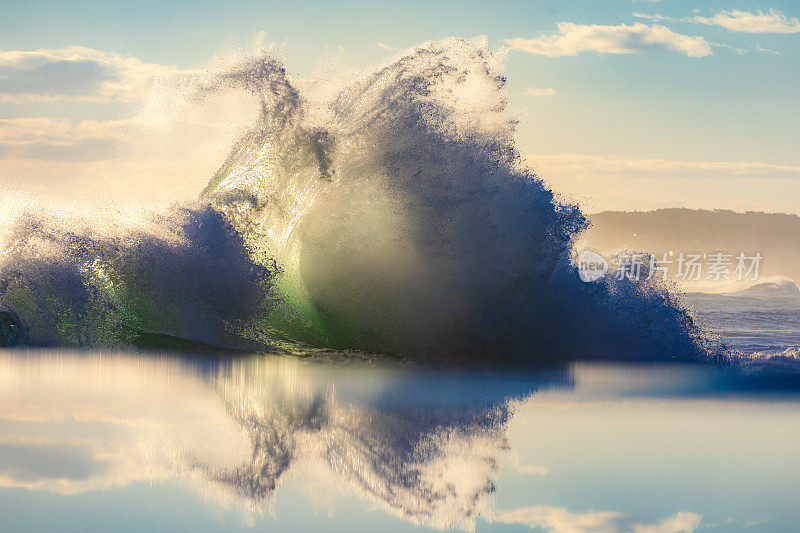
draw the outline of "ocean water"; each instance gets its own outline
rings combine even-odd
[[[796,498],[800,485],[800,385],[792,376],[743,373],[711,365],[671,363],[578,363],[536,372],[437,371],[340,353],[317,354],[314,358],[290,356],[158,356],[109,351],[37,350],[0,352],[0,527],[5,531],[430,531],[434,530],[591,532],[790,531],[797,528]]]
[[[796,497],[800,488],[799,299],[789,294],[681,295],[656,282],[606,277],[584,284],[571,260],[574,243],[588,223],[578,207],[555,192],[521,161],[514,143],[515,116],[508,110],[501,62],[484,43],[451,39],[422,45],[352,79],[297,80],[270,56],[246,59],[205,80],[198,93],[234,88],[251,92],[262,110],[196,200],[131,220],[82,218],[47,207],[17,212],[0,232],[0,530],[351,531],[471,530],[580,532],[785,531],[797,529]]]
[[[780,369],[789,372],[800,369],[800,294],[793,292],[759,293],[755,290],[736,294],[709,294],[693,293],[686,296],[686,304],[694,313],[695,320],[704,330],[711,332],[735,354],[734,359],[751,368]]]

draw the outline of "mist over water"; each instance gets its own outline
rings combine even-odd
[[[490,53],[485,42],[451,39],[419,46],[341,87],[341,82],[323,79],[297,85],[277,60],[267,55],[236,63],[204,85],[208,92],[235,86],[254,92],[261,102],[261,113],[252,129],[239,140],[202,195],[202,203],[175,207],[165,215],[152,216],[145,228],[107,227],[101,232],[89,222],[66,221],[44,214],[22,216],[6,230],[0,266],[0,297],[7,323],[13,323],[26,343],[49,345],[133,344],[145,337],[158,344],[164,336],[221,346],[268,348],[274,341],[294,341],[320,347],[393,354],[427,363],[475,363],[512,364],[580,358],[699,360],[709,358],[708,343],[687,312],[665,288],[642,282],[605,278],[595,283],[582,283],[570,261],[573,241],[588,224],[577,206],[561,200],[521,161],[514,145],[515,118],[508,112],[501,58]]]

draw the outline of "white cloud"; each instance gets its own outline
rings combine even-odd
[[[682,22],[712,24],[711,20],[719,15],[711,18],[697,17],[691,17],[679,18],[671,17],[660,14],[649,14],[636,12],[631,15],[638,18],[654,21],[663,21]],[[753,52],[765,53],[773,55],[779,55],[777,51],[765,48],[757,44],[751,48],[733,47],[724,43],[711,43],[711,46],[719,48],[727,49],[737,54],[741,55]],[[759,33],[752,30],[757,26],[754,25],[750,27],[752,33]]]
[[[800,33],[800,19],[793,17],[787,17],[782,11],[774,10],[765,13],[759,10],[752,13],[738,10],[728,11],[723,10],[710,17],[694,16],[691,21],[700,24],[721,26],[732,31],[748,33],[780,33],[785,34]]]
[[[670,173],[679,173],[689,171],[707,171],[709,176],[714,172],[720,177],[742,176],[747,177],[766,174],[778,174],[785,177],[800,178],[800,166],[746,161],[681,161],[647,158],[641,159],[626,157],[607,157],[582,154],[561,153],[548,155],[532,155],[527,157],[536,165],[557,166],[563,169],[568,169],[573,171],[590,170],[596,173],[609,174],[630,171],[665,174]]]
[[[766,53],[772,55],[779,55],[780,53],[774,50],[765,48],[759,45],[755,45],[753,48],[749,48],[733,47],[723,43],[714,43],[713,46],[727,49],[739,55],[743,55],[752,52]]]
[[[525,96],[552,96],[557,94],[556,89],[552,88],[527,88],[521,93]]]
[[[538,465],[517,465],[516,469],[520,474],[529,475],[545,476],[548,472],[548,468],[544,466]]]
[[[649,209],[679,206],[707,209],[725,208],[739,210],[758,210],[797,213],[800,209],[797,199],[800,195],[800,166],[796,165],[753,161],[685,161],[649,158],[620,157],[567,153],[539,155],[528,154],[524,160],[559,193],[567,195],[568,199],[579,202],[586,211]]]
[[[123,120],[93,120],[73,121],[65,118],[48,116],[0,119],[0,180],[3,194],[84,205],[90,202],[105,206],[111,200],[133,205],[159,205],[195,197],[228,153],[232,144],[259,116],[259,103],[252,93],[226,78],[244,60],[239,56],[219,56],[193,71],[148,64],[137,59],[108,52],[75,47],[61,50],[40,50],[32,52],[0,52],[0,101],[22,102],[55,101],[66,104],[74,102],[116,102],[125,106]]]
[[[58,143],[71,142],[77,139],[103,137],[107,136],[115,132],[118,127],[129,123],[129,121],[108,121],[86,120],[76,124],[66,119],[46,117],[24,117],[13,119],[0,119],[0,142],[4,143],[21,144],[36,142],[49,142]]]
[[[43,49],[32,51],[0,51],[0,101],[18,102],[68,100],[98,102],[135,100],[147,92],[156,77],[170,73],[178,72],[178,68],[142,62],[137,58],[110,52],[75,46],[61,49]]]
[[[631,13],[634,17],[648,20],[661,21],[675,21],[675,18],[665,16],[661,14],[649,14],[638,12]]]
[[[677,18],[659,14],[633,13],[633,17],[655,21],[663,21],[684,22],[722,27],[732,31],[746,33],[780,33],[785,34],[800,33],[800,20],[796,17],[787,17],[782,11],[776,10],[748,12],[737,10],[730,11],[722,10],[709,17],[697,16]]]
[[[131,120],[100,121],[94,120],[87,120],[76,123],[62,118],[40,117],[30,118],[0,119],[0,159],[24,159],[47,160],[88,161],[112,157],[124,143],[125,137],[135,134],[136,124]]]
[[[375,47],[381,50],[390,51],[394,51],[398,49],[396,48],[386,44],[379,41],[376,41],[374,44]]]
[[[257,114],[257,103],[247,94],[240,96],[232,94],[230,98],[224,97],[197,102],[194,106],[176,107],[174,115],[162,117],[158,109],[154,114],[140,113],[127,119],[106,121],[88,120],[74,122],[64,118],[38,117],[0,120],[0,180],[3,196],[10,194],[38,198],[44,202],[57,201],[85,205],[89,202],[104,205],[113,200],[132,205],[164,205],[196,196],[230,150],[230,146]]]
[[[628,54],[655,48],[665,48],[683,53],[690,57],[705,57],[713,54],[710,44],[701,36],[690,36],[677,33],[663,26],[657,25],[650,26],[642,23],[635,23],[631,25],[622,24],[614,26],[604,25],[584,25],[567,22],[557,23],[558,33],[534,38],[514,38],[506,41],[512,48],[533,54],[551,57],[572,56],[584,51],[614,54]]]
[[[772,55],[778,55],[779,53],[778,51],[762,47],[759,45],[755,45],[755,46],[754,50],[758,52],[771,54]]]
[[[499,512],[495,519],[499,522],[513,524],[523,524],[535,528],[540,528],[552,533],[692,533],[700,524],[703,515],[686,512],[680,512],[673,516],[657,522],[646,522],[618,512],[597,512],[573,513],[564,508],[544,506],[536,506]]]

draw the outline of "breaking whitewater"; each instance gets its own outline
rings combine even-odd
[[[224,349],[268,351],[289,346],[296,350],[343,350],[383,354],[432,365],[486,364],[512,367],[577,359],[730,362],[736,355],[703,331],[673,292],[656,283],[607,276],[593,283],[582,283],[571,259],[574,241],[589,224],[577,206],[561,200],[522,162],[514,144],[516,121],[508,109],[501,62],[483,43],[451,39],[414,48],[341,88],[318,80],[312,93],[304,94],[279,61],[267,54],[240,62],[215,76],[206,89],[224,86],[249,90],[260,101],[260,114],[195,201],[142,217],[136,224],[104,223],[31,209],[17,214],[0,235],[0,346],[132,346],[151,349]]]

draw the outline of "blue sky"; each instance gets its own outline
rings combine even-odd
[[[133,82],[119,72],[120,58],[99,60],[97,54],[50,56],[35,68],[10,53],[35,50],[57,51],[76,46],[141,62],[185,69],[201,65],[215,54],[250,45],[262,32],[270,42],[284,43],[288,70],[308,76],[327,52],[340,49],[350,63],[363,67],[391,59],[398,51],[430,39],[487,35],[490,48],[510,47],[506,72],[512,104],[527,109],[518,131],[519,149],[555,188],[588,204],[590,208],[640,208],[674,205],[800,212],[790,193],[800,192],[800,21],[800,6],[794,1],[751,2],[618,0],[565,2],[528,0],[499,2],[213,2],[4,2],[0,31],[0,161],[19,188],[30,182],[47,189],[58,176],[51,145],[32,143],[23,150],[22,143],[42,133],[23,130],[32,118],[48,118],[66,131],[88,121],[108,122],[128,118],[139,93],[147,92],[144,67]],[[89,144],[96,154],[103,144],[102,134],[92,134]],[[108,89],[116,75],[128,89]],[[104,94],[90,98],[81,94],[104,87]]]

